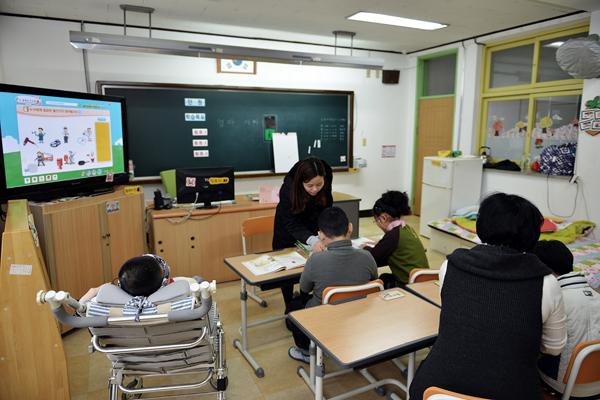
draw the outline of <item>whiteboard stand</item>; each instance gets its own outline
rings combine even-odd
[[[273,147],[274,159],[275,173],[286,173],[299,161],[298,142],[296,132],[290,132],[286,135],[285,133],[274,133],[272,138],[273,140]]]

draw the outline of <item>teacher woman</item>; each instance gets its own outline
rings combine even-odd
[[[307,244],[317,252],[326,250],[325,245],[319,240],[317,220],[320,214],[324,209],[331,207],[333,202],[332,193],[332,170],[326,162],[315,157],[310,157],[296,163],[286,175],[280,190],[280,201],[277,206],[274,227],[274,233],[272,245],[274,250],[295,246],[296,241]],[[282,287],[283,297],[287,307],[293,295],[293,286]]]

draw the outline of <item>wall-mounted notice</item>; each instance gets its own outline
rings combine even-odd
[[[208,134],[208,129],[204,128],[194,128],[196,129],[192,129],[192,135],[195,136],[207,136]]]
[[[193,142],[193,147],[207,147],[208,145],[208,140],[202,139],[194,139]]]
[[[185,113],[185,121],[205,121],[206,119],[205,114],[203,113]]]
[[[205,99],[203,98],[185,98],[185,106],[195,106],[204,107],[205,105]]]
[[[396,146],[394,145],[389,145],[387,146],[382,146],[382,158],[394,158],[396,155]]]
[[[202,157],[209,157],[209,151],[207,150],[194,150],[194,152],[193,153],[195,158]]]
[[[293,166],[293,165],[299,161],[298,144],[297,136],[296,132],[291,132],[286,135],[285,133],[274,133],[272,137],[273,141],[274,164],[276,173],[287,173]]]

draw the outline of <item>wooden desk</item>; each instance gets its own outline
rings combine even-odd
[[[313,377],[309,378],[303,368],[299,368],[299,372],[315,392],[315,399],[323,400],[322,385],[323,374],[318,372],[322,367],[322,351],[343,368],[361,369],[410,353],[407,386],[396,380],[386,380],[373,383],[353,392],[355,394],[385,384],[395,384],[407,392],[414,375],[415,351],[433,344],[437,338],[440,309],[410,293],[397,288],[388,291],[399,290],[405,293],[405,297],[389,300],[383,300],[378,293],[373,293],[365,297],[348,302],[327,304],[293,312],[288,316],[317,346],[315,386],[311,385]]]
[[[438,307],[441,307],[440,287],[436,284],[434,280],[425,281],[409,284],[406,285],[406,290],[412,293],[433,304]]]
[[[247,350],[247,329],[251,327],[284,319],[287,315],[271,318],[247,325],[247,298],[246,283],[260,287],[261,290],[266,290],[278,288],[285,286],[292,285],[298,283],[304,267],[257,276],[241,263],[256,258],[257,254],[246,255],[228,258],[224,260],[225,264],[230,267],[232,271],[241,278],[241,307],[242,321],[240,329],[240,334],[242,338],[242,343],[236,338],[233,343],[234,347],[238,349],[251,365],[255,372],[256,376],[260,378],[264,377],[264,370],[257,363]],[[275,255],[288,253],[294,250],[290,248],[279,251],[266,253],[271,255]],[[300,253],[302,256],[306,257],[305,253]]]
[[[188,214],[187,210],[176,208],[168,210],[152,210],[148,218],[150,230],[150,245],[155,253],[166,260],[174,276],[199,276],[210,281],[224,282],[239,279],[234,270],[223,268],[223,259],[243,254],[241,234],[241,224],[244,219],[275,214],[276,204],[261,204],[242,195],[236,195],[236,204],[223,205],[220,209],[204,210],[195,209],[189,219],[178,223],[172,222],[180,220]],[[358,216],[359,198],[333,191],[334,205],[341,206],[349,216],[355,214],[354,220],[350,219],[355,228],[356,235],[358,235]],[[272,233],[263,233],[246,238],[248,253],[257,253],[272,250]],[[147,207],[152,208],[154,203],[149,202]]]

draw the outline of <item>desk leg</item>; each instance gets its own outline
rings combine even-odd
[[[409,395],[408,391],[410,388],[411,383],[414,377],[415,372],[415,368],[416,352],[412,352],[409,356],[408,370],[407,379],[407,398],[405,399],[409,400]]]
[[[242,333],[242,337],[241,350],[240,347],[240,343],[238,339],[235,339],[233,343],[234,347],[239,350],[251,365],[255,371],[255,375],[260,378],[264,377],[264,370],[258,365],[254,359],[247,350],[247,299],[246,282],[241,278],[241,293],[240,291],[241,304],[242,324],[241,329]]]
[[[323,378],[324,374],[323,355],[322,349],[316,345],[315,374],[315,400],[323,400]]]

